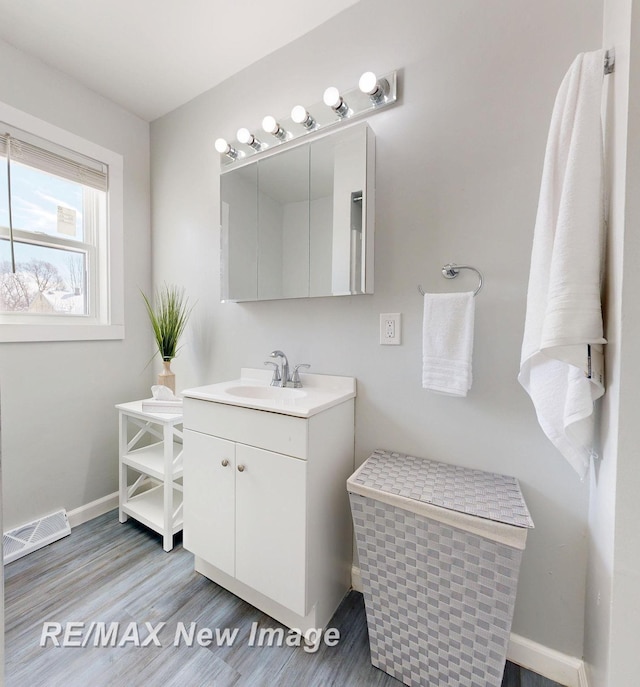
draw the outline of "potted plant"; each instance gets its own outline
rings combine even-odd
[[[161,288],[157,288],[155,294],[155,308],[144,293],[142,294],[152,326],[158,350],[163,362],[163,370],[158,377],[158,384],[169,387],[175,394],[175,376],[170,367],[171,360],[177,355],[179,339],[183,333],[192,309],[189,305],[183,289],[165,283]]]

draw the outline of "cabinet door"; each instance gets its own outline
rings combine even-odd
[[[306,461],[243,445],[236,444],[236,578],[296,613],[306,616]]]
[[[184,547],[229,575],[235,576],[235,495],[235,443],[190,430],[184,430],[183,474],[184,496],[183,502],[184,520]]]

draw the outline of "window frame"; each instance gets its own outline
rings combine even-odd
[[[87,340],[115,340],[124,338],[124,280],[123,257],[123,159],[121,155],[59,127],[0,102],[0,120],[51,143],[103,163],[108,166],[108,189],[106,195],[106,230],[103,235],[95,237],[94,247],[98,252],[99,270],[89,280],[93,290],[91,298],[95,299],[93,315],[36,314],[22,315],[15,313],[0,313],[0,342],[74,341]],[[47,244],[48,238],[42,236],[42,245]]]

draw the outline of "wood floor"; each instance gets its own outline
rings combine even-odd
[[[350,592],[331,623],[340,630],[340,642],[334,647],[321,646],[315,654],[296,646],[250,646],[249,638],[253,622],[260,629],[282,627],[272,619],[193,571],[193,557],[182,548],[179,534],[173,552],[164,553],[159,536],[130,519],[126,524],[119,524],[116,510],[74,529],[70,536],[5,566],[5,599],[6,687],[262,687],[400,687],[401,683],[371,665],[362,594]],[[196,640],[189,647],[182,636],[178,646],[173,644],[181,622],[187,631],[193,622],[198,629],[240,628],[233,646],[199,646]],[[508,663],[502,687],[558,687],[558,685]],[[98,630],[87,631],[92,622],[120,623],[116,643],[126,640],[123,646],[94,646]],[[44,647],[40,646],[44,623],[59,623],[69,632],[68,641],[78,644],[86,639],[86,646],[53,647],[54,625]],[[149,638],[145,622],[155,629],[161,621],[167,623],[158,633],[159,647]],[[149,641],[149,646],[136,646],[135,628],[139,630],[138,643]],[[84,628],[68,623],[85,623]]]

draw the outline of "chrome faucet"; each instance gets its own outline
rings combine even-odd
[[[286,387],[289,380],[289,366],[287,357],[283,351],[275,350],[270,353],[270,357],[275,358],[281,358],[281,367],[279,372],[280,380],[277,381],[275,371],[271,384],[274,386]]]
[[[271,386],[281,386],[281,382],[280,369],[278,364],[274,362],[266,361],[264,363],[265,366],[272,366],[274,370],[273,375],[271,382]]]
[[[270,353],[271,358],[281,359],[281,365],[275,362],[265,361],[265,366],[273,366],[274,370],[273,376],[271,382],[271,386],[301,388],[302,384],[298,373],[299,368],[309,368],[310,364],[299,364],[294,367],[293,373],[290,373],[288,360],[286,355],[281,350],[275,350]]]
[[[302,383],[299,376],[299,371],[298,373],[299,368],[308,368],[311,366],[308,364],[299,364],[294,367],[290,382],[293,388],[302,388]]]

